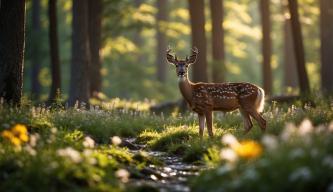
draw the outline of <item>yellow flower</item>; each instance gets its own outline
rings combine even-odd
[[[25,134],[26,136],[27,132],[27,129],[25,125],[20,124],[16,124],[12,129],[12,131],[16,136],[16,134],[18,135]]]
[[[247,140],[239,143],[239,145],[235,146],[234,149],[238,156],[243,158],[250,159],[255,158],[261,155],[262,153],[262,146],[256,142],[251,140]]]
[[[7,139],[11,139],[11,138],[15,136],[12,134],[13,133],[7,130],[4,130],[1,134],[2,137]]]
[[[28,133],[26,126],[21,124],[16,124],[12,129],[8,130],[6,130],[2,131],[1,136],[6,139],[10,141],[13,145],[18,146],[19,146],[23,143],[28,141],[29,140]]]

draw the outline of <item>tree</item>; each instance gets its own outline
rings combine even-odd
[[[51,102],[55,100],[57,96],[57,91],[61,89],[61,82],[60,67],[58,41],[57,20],[57,7],[56,9],[57,0],[49,0],[48,8],[49,22],[49,35],[50,47],[51,67],[51,71],[52,81],[50,93],[49,97],[49,101]]]
[[[333,93],[333,77],[332,73],[333,69],[333,59],[332,55],[333,47],[333,4],[332,0],[320,0],[320,22],[321,50],[321,86],[324,93]]]
[[[299,80],[300,89],[301,93],[306,95],[310,93],[310,89],[309,82],[306,70],[305,63],[304,45],[303,44],[301,27],[299,19],[298,8],[298,4],[297,0],[288,0],[288,5],[291,17],[292,32],[293,36],[295,54],[296,58],[298,76]]]
[[[285,19],[284,17],[283,32],[284,35],[283,40],[283,64],[284,76],[284,80],[283,82],[285,87],[290,87],[294,88],[298,87],[297,76],[296,62],[295,53],[293,45],[293,39],[291,31],[291,27],[290,14],[286,14]],[[284,12],[288,5],[284,3],[283,6],[283,12]],[[282,1],[285,2],[287,1]]]
[[[90,50],[91,62],[89,67],[90,93],[91,96],[97,96],[97,92],[101,92],[102,85],[101,70],[101,59],[100,55],[101,41],[101,26],[102,16],[101,18],[102,10],[102,1],[100,0],[89,0],[89,34],[89,40]]]
[[[212,44],[213,62],[212,69],[213,67],[212,74],[212,78],[214,82],[221,82],[225,81],[225,63],[224,65],[225,59],[224,37],[223,25],[224,11],[223,4],[223,0],[210,0],[210,6],[212,22]]]
[[[41,34],[40,19],[40,0],[32,0],[32,51],[32,60],[31,81],[31,90],[32,98],[38,100],[39,98],[41,86],[39,80],[40,65],[41,63],[40,59],[41,55],[40,48],[41,47],[39,39]]]
[[[269,0],[260,0],[260,11],[261,15],[262,31],[262,45],[263,63],[262,67],[263,66],[262,70],[263,74],[263,82],[264,86],[263,87],[265,91],[268,95],[272,95],[272,76],[271,61],[272,47],[272,43],[270,34],[271,30],[270,9],[270,4]]]
[[[188,0],[191,25],[192,37],[192,45],[193,47],[197,47],[199,51],[199,54],[197,60],[195,64],[193,64],[193,71],[192,73],[194,82],[200,82],[198,81],[206,82],[208,81],[207,72],[207,54],[206,41],[205,30],[204,25],[205,27],[204,5],[204,1],[202,0]]]
[[[166,67],[167,65],[165,57],[165,51],[167,46],[165,33],[163,29],[163,24],[165,25],[166,20],[167,22],[167,1],[163,0],[157,0],[156,4],[158,11],[156,17],[156,24],[157,22],[156,30],[157,50],[157,56],[156,61],[157,71],[156,76],[157,74],[157,80],[160,82],[165,82],[166,80]]]
[[[24,56],[25,34],[25,0],[21,0],[17,1],[0,1],[0,57],[0,97],[3,98],[5,102],[11,102],[15,104],[19,104],[21,99],[22,94],[23,80],[23,68],[24,64],[23,60]]]
[[[72,28],[73,28],[72,35],[72,53],[71,64],[70,79],[69,102],[69,106],[74,106],[76,102],[84,102],[88,104],[89,96],[89,84],[88,71],[90,59],[89,43],[88,24],[88,1],[73,0],[73,17]]]

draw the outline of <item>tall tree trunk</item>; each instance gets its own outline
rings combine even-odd
[[[39,80],[40,65],[41,63],[40,58],[41,54],[40,43],[39,39],[41,34],[40,19],[40,0],[32,0],[32,51],[32,61],[31,82],[31,93],[32,99],[34,99],[38,100],[40,95],[41,86]]]
[[[270,9],[270,4],[269,0],[260,0],[260,11],[261,15],[262,31],[262,45],[263,63],[262,67],[263,79],[263,87],[267,95],[271,95],[272,93],[272,74],[271,63],[272,47],[271,34],[270,36],[271,30]]]
[[[332,76],[333,68],[333,58],[332,54],[333,50],[333,1],[331,0],[320,0],[320,27],[321,33],[320,31],[321,39],[321,86],[324,93],[333,93],[333,74]]]
[[[73,24],[72,39],[72,54],[70,78],[69,102],[69,106],[74,106],[77,101],[80,103],[84,102],[88,104],[89,96],[89,84],[88,71],[90,59],[89,43],[88,24],[88,1],[73,0],[73,21],[72,26]]]
[[[157,73],[156,73],[158,81],[164,83],[166,80],[166,67],[167,65],[165,57],[165,51],[167,46],[165,32],[162,27],[165,23],[167,20],[167,1],[165,0],[157,0],[157,3],[156,1],[158,11],[156,17],[156,21],[157,25],[156,27],[157,33],[156,31],[157,49],[157,57],[156,59]]]
[[[304,47],[302,37],[301,25],[300,24],[298,10],[298,4],[297,0],[288,0],[288,5],[291,17],[292,31],[294,44],[295,56],[296,54],[297,69],[298,75],[301,94],[306,95],[310,93],[310,89],[308,77],[306,70],[305,61]]]
[[[138,27],[135,31],[133,37],[133,41],[137,48],[138,46],[139,50],[142,46],[144,42],[141,34],[142,30],[141,27]],[[136,54],[137,59],[138,63],[144,63],[146,58],[142,52],[143,51],[137,51]],[[135,8],[139,9],[139,8],[143,2],[143,0],[134,0]]]
[[[194,83],[195,82],[200,82],[198,81],[206,82],[208,81],[207,72],[207,49],[206,45],[205,26],[204,5],[204,0],[188,0],[189,4],[189,10],[191,23],[192,39],[192,45],[193,47],[197,47],[199,51],[199,54],[197,60],[195,64],[193,64],[193,70],[192,74]]]
[[[224,37],[223,23],[224,17],[224,12],[223,1],[225,0],[210,0],[210,6],[212,22],[212,44],[213,62],[212,69],[213,67],[212,74],[212,78],[214,82],[224,82],[225,80],[225,63],[224,65],[225,59]]]
[[[284,25],[284,52],[284,58],[283,62],[284,62],[283,66],[284,72],[284,86],[286,87],[290,87],[295,88],[298,86],[297,77],[296,61],[294,48],[293,47],[293,40],[291,30],[291,25],[290,18],[285,18]]]
[[[58,36],[57,23],[57,0],[49,0],[48,8],[49,20],[49,36],[50,46],[51,66],[51,73],[52,81],[50,93],[49,97],[49,101],[51,102],[55,100],[57,96],[57,92],[60,91],[61,87],[60,62],[59,59]]]
[[[97,93],[101,92],[102,83],[101,72],[101,59],[100,55],[101,39],[101,27],[102,1],[100,0],[89,0],[89,35],[90,51],[91,61],[89,69],[90,91],[90,95],[93,96],[98,97]]]
[[[25,0],[13,1],[8,0],[6,1],[1,1],[0,4],[0,95],[4,100],[6,102],[11,102],[15,104],[20,104],[22,94],[23,80],[24,53],[25,37]]]

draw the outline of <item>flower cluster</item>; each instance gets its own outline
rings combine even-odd
[[[28,142],[29,138],[27,128],[25,125],[21,124],[17,124],[14,126],[9,130],[5,130],[1,132],[1,136],[17,147],[22,145],[24,143]]]
[[[252,159],[256,158],[262,154],[262,147],[260,144],[253,140],[249,140],[239,141],[237,139],[234,135],[230,134],[227,134],[222,137],[222,143],[227,145],[229,147],[226,147],[222,149],[220,154],[221,158],[230,162],[234,162],[238,160],[239,158],[248,159]]]

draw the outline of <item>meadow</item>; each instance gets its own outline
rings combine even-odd
[[[264,115],[268,122],[267,132],[262,133],[256,122],[249,134],[244,134],[242,120],[238,112],[223,114],[216,113],[214,121],[215,135],[213,139],[209,138],[206,132],[203,139],[199,138],[197,118],[195,114],[189,112],[182,114],[176,111],[169,114],[154,114],[149,111],[150,102],[136,102],[114,99],[102,102],[96,101],[88,110],[83,107],[66,108],[59,102],[50,107],[34,106],[26,101],[18,108],[1,103],[0,108],[0,191],[7,191],[129,191],[139,191],[149,186],[136,186],[131,184],[131,180],[140,178],[140,174],[149,166],[164,166],[158,157],[150,156],[150,151],[160,151],[172,156],[176,156],[190,165],[200,165],[199,175],[191,177],[186,183],[192,191],[333,191],[333,183],[333,106],[329,101],[321,98],[314,101],[315,106],[303,105],[299,100],[293,104],[284,104],[272,103],[265,108]],[[143,146],[134,153],[130,145]],[[133,144],[124,142],[130,138],[134,139]],[[159,190],[151,187],[150,190]]]

